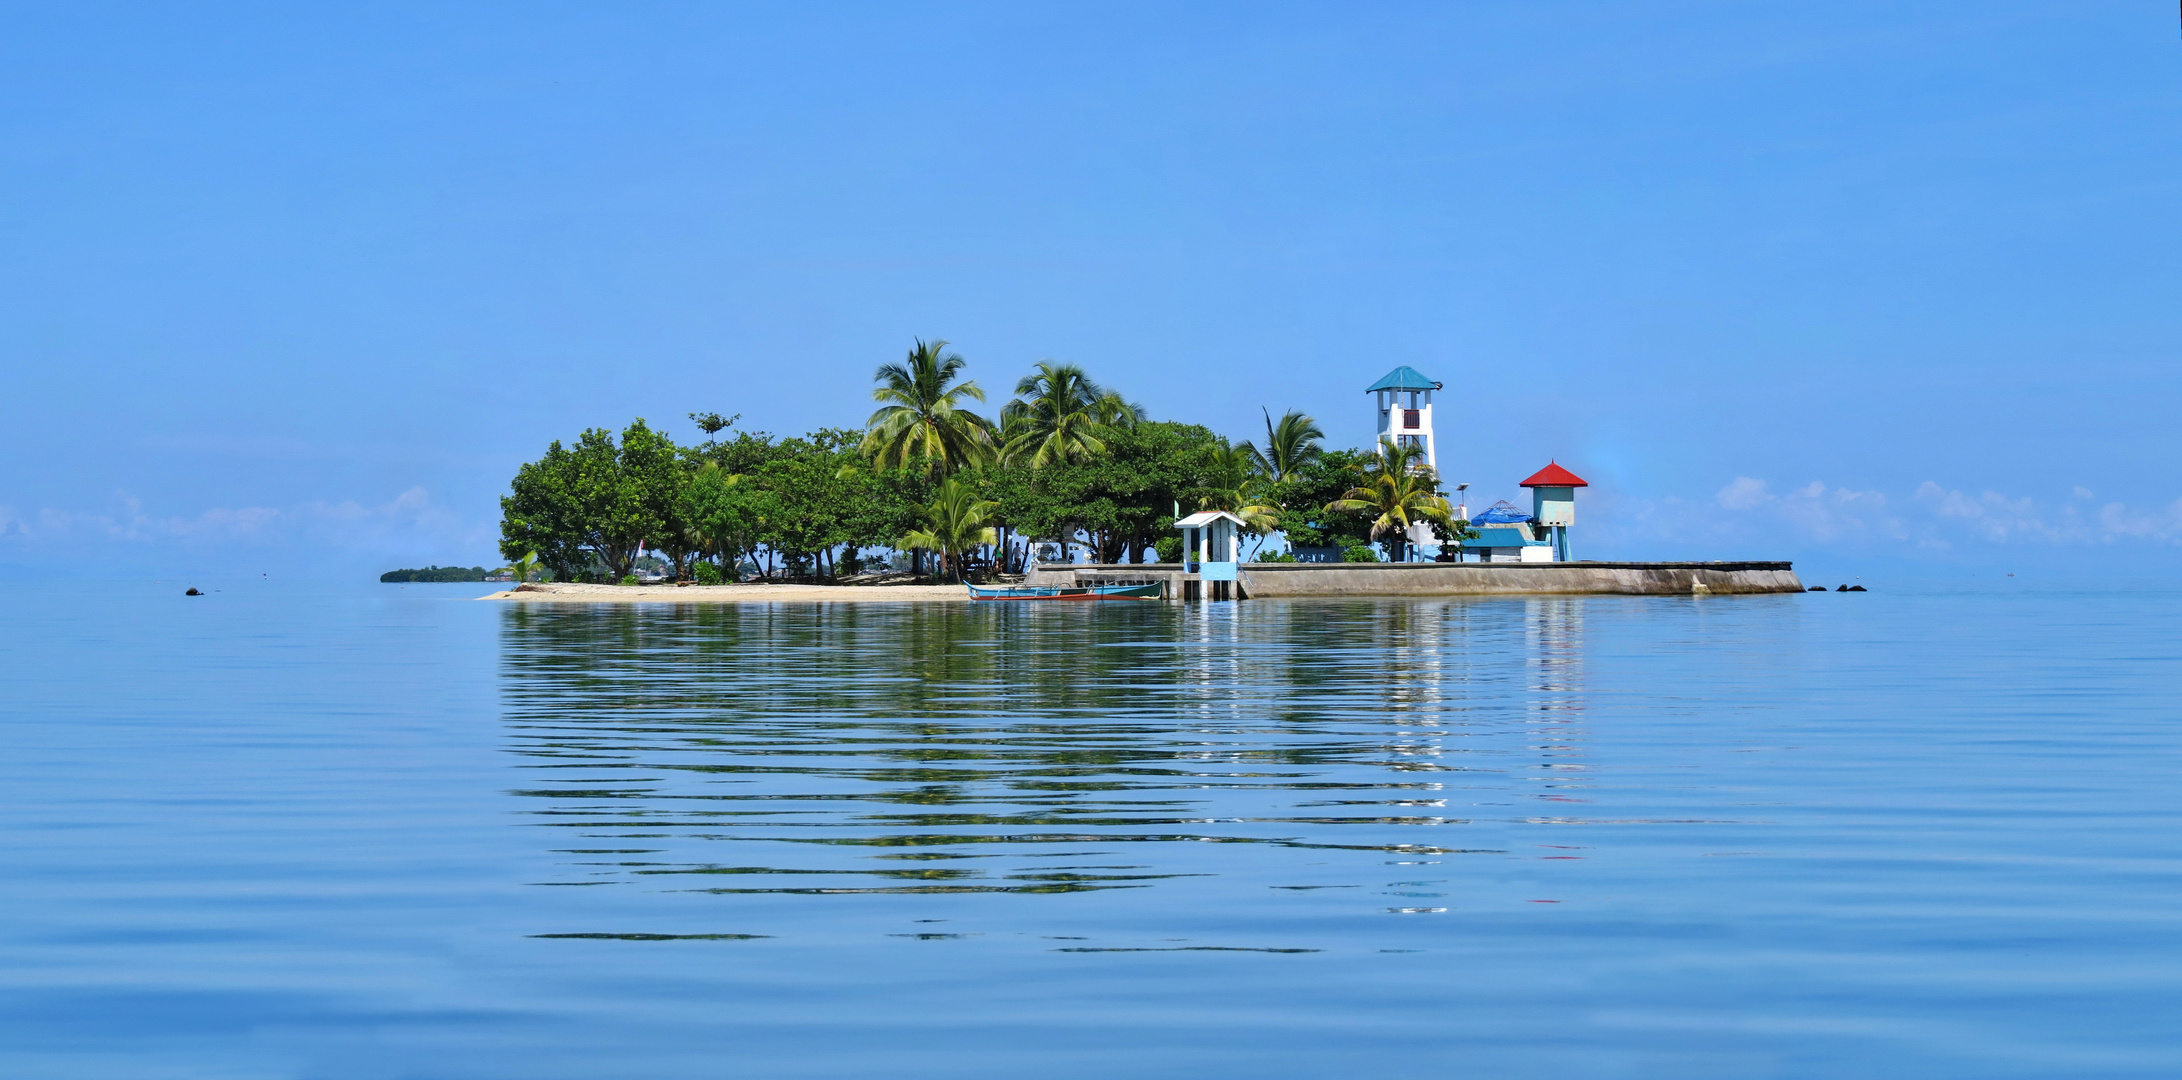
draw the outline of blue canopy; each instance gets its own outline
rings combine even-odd
[[[1502,500],[1471,518],[1472,524],[1511,524],[1525,522],[1531,520],[1531,515]]]

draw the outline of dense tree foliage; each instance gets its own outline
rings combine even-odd
[[[1280,527],[1291,546],[1344,549],[1368,543],[1371,520],[1359,512],[1338,510],[1331,505],[1342,499],[1376,457],[1366,450],[1320,451],[1295,467],[1288,479],[1267,481],[1265,488],[1269,501],[1281,511]]]
[[[1002,411],[1006,459],[1036,467],[1089,461],[1107,453],[1106,439],[1142,419],[1145,411],[1096,383],[1079,366],[1041,362],[1033,373],[1018,382],[1015,396]]]
[[[836,579],[868,569],[874,553],[931,551],[943,572],[958,576],[965,567],[1020,569],[1037,544],[1111,563],[1155,561],[1161,546],[1176,548],[1175,517],[1208,508],[1237,513],[1260,537],[1283,532],[1291,546],[1354,549],[1420,520],[1452,530],[1431,471],[1386,465],[1373,451],[1324,449],[1318,424],[1298,411],[1266,420],[1265,444],[1234,443],[1199,425],[1155,420],[1073,364],[1043,363],[1018,383],[996,426],[965,406],[984,397],[943,341],[918,341],[903,362],[878,369],[874,396],[882,405],[861,430],[826,429],[788,438],[734,428],[739,416],[692,412],[705,441],[681,447],[639,418],[619,433],[594,428],[519,469],[503,502],[502,551],[512,564],[528,558],[557,580],[623,581],[647,552],[657,552],[678,579],[718,580],[754,572],[769,578]]]
[[[436,582],[479,582],[486,579],[487,571],[482,567],[439,567],[435,565],[422,569],[402,569],[389,571],[382,574],[380,580],[384,583]]]
[[[997,509],[998,502],[981,497],[975,486],[951,477],[940,484],[931,503],[923,509],[921,527],[906,534],[899,542],[901,547],[938,552],[942,555],[942,569],[961,581],[965,556],[975,548],[997,544],[997,530],[986,523]]]
[[[1398,562],[1405,557],[1409,532],[1416,524],[1428,524],[1448,531],[1456,528],[1452,507],[1437,491],[1437,485],[1428,471],[1417,468],[1423,449],[1384,440],[1376,461],[1361,474],[1360,482],[1327,508],[1332,511],[1361,513],[1370,517],[1370,537],[1374,540],[1389,537],[1390,553]]]
[[[665,542],[673,505],[686,476],[675,467],[677,452],[673,442],[638,419],[623,432],[619,443],[607,429],[588,429],[570,449],[555,441],[541,460],[522,466],[511,484],[511,494],[503,498],[502,554],[513,561],[532,551],[561,580],[578,578],[601,568],[616,580],[628,574],[641,551]]]

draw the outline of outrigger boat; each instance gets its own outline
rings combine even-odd
[[[1155,600],[1163,598],[1164,582],[1154,582],[1140,585],[1104,585],[1081,587],[1039,586],[988,587],[966,585],[972,601],[1086,601],[1138,599]]]

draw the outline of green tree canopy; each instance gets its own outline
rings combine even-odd
[[[1388,532],[1403,538],[1396,541],[1396,548],[1407,548],[1406,534],[1412,523],[1425,522],[1451,530],[1456,528],[1451,505],[1437,493],[1437,482],[1431,470],[1421,464],[1422,448],[1382,439],[1378,459],[1361,473],[1361,482],[1326,509],[1359,512],[1372,516],[1370,535],[1375,541]]]
[[[984,400],[984,394],[974,381],[954,381],[966,363],[958,354],[945,353],[946,341],[916,341],[904,363],[882,365],[875,374],[874,400],[886,403],[869,417],[860,449],[877,467],[899,469],[919,468],[929,475],[948,476],[963,468],[977,466],[995,456],[990,421],[963,407],[965,399]]]
[[[987,487],[1002,505],[1001,519],[1028,538],[1069,544],[1079,530],[1088,536],[1094,559],[1101,562],[1143,561],[1157,540],[1170,532],[1177,507],[1195,508],[1217,480],[1218,437],[1202,426],[1170,422],[1142,421],[1107,432],[1103,455],[1073,462],[1054,462],[1033,471],[1019,465],[988,474]]]
[[[1015,396],[1002,410],[1003,430],[1007,436],[1004,452],[1006,460],[1027,462],[1034,469],[1060,463],[1082,462],[1106,452],[1106,440],[1113,430],[1132,426],[1144,417],[1143,409],[1093,381],[1076,365],[1041,362],[1033,373],[1018,382]]]
[[[961,581],[963,555],[979,546],[997,542],[996,530],[986,523],[999,504],[980,495],[975,487],[956,478],[949,478],[940,484],[931,502],[923,509],[923,526],[906,534],[899,541],[900,547],[940,552],[945,569]]]
[[[1321,451],[1298,465],[1288,479],[1265,482],[1266,500],[1281,509],[1280,527],[1291,546],[1344,548],[1368,542],[1370,519],[1361,513],[1328,508],[1356,485],[1360,472],[1370,464],[1373,455],[1359,449]]]
[[[637,418],[622,434],[619,444],[607,429],[587,429],[571,449],[555,441],[541,460],[521,466],[503,503],[501,554],[513,561],[532,551],[562,580],[574,580],[598,563],[616,580],[629,573],[643,547],[664,537],[683,480],[681,461],[672,442]]]
[[[1277,527],[1280,519],[1279,507],[1258,497],[1264,476],[1257,467],[1257,457],[1247,443],[1233,447],[1222,440],[1214,445],[1207,456],[1207,470],[1196,504],[1197,509],[1226,511],[1241,517],[1249,530],[1261,535]]]
[[[694,470],[692,481],[684,492],[681,516],[691,524],[703,552],[720,559],[730,573],[744,556],[756,552],[770,518],[779,512],[773,494],[755,483],[746,483],[744,475],[728,473],[715,462],[705,462]]]
[[[1260,410],[1266,412],[1266,445],[1262,448],[1250,442],[1243,443],[1242,447],[1258,470],[1276,483],[1297,479],[1301,467],[1320,454],[1323,432],[1311,417],[1297,410],[1287,411],[1277,424],[1270,417],[1269,410]]]

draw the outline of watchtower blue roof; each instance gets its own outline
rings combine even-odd
[[[1436,390],[1440,388],[1440,384],[1408,366],[1404,365],[1395,369],[1367,388],[1365,392],[1369,393],[1384,390],[1406,391],[1413,390]]]

